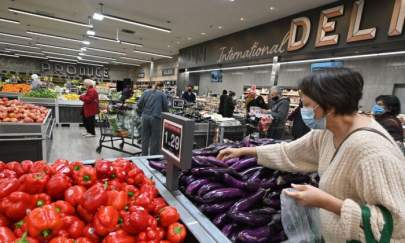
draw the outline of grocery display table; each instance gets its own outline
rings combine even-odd
[[[0,123],[0,157],[4,162],[12,161],[33,160],[31,161],[42,160],[48,160],[50,149],[52,144],[53,130],[56,122],[52,115],[51,111],[49,111],[43,123]]]
[[[57,123],[60,124],[81,124],[82,122],[82,112],[83,102],[79,100],[70,101],[68,100],[64,100],[58,99],[57,102],[58,116]]]
[[[7,98],[11,100],[14,99],[18,99],[23,95],[20,93],[4,92],[0,92],[0,98]]]

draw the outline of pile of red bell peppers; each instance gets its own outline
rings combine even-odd
[[[94,166],[86,165],[80,162],[71,162],[64,160],[58,160],[51,164],[41,161],[34,162],[28,161],[4,163],[0,161],[0,243],[34,243],[38,242],[65,243],[172,243],[184,242],[186,235],[186,227],[178,222],[180,217],[176,209],[167,205],[164,199],[160,197],[153,181],[145,176],[142,170],[129,160],[118,159],[114,161],[99,160],[95,162]]]

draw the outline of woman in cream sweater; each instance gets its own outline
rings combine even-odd
[[[361,205],[367,205],[371,212],[370,223],[374,238],[379,242],[385,222],[380,206],[385,207],[392,215],[394,227],[391,242],[405,242],[405,159],[402,153],[388,133],[374,120],[357,113],[359,101],[362,97],[363,79],[360,74],[349,69],[340,68],[316,72],[302,80],[299,87],[303,94],[303,101],[304,107],[302,111],[303,118],[307,125],[315,129],[303,137],[290,143],[263,146],[254,148],[226,149],[219,154],[220,159],[226,159],[248,155],[257,156],[259,164],[270,168],[292,172],[311,172],[318,171],[320,178],[319,189],[308,185],[292,185],[298,191],[287,193],[304,206],[321,208],[322,234],[326,242],[338,243],[353,240],[365,242],[365,235],[363,227]]]

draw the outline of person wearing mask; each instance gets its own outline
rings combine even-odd
[[[391,95],[381,95],[376,98],[376,105],[373,106],[372,111],[373,115],[377,122],[379,122],[381,126],[383,126],[394,139],[405,153],[404,144],[403,146],[404,137],[402,125],[401,121],[397,117],[401,110],[401,105],[400,101],[397,96]]]
[[[39,89],[41,88],[43,84],[40,79],[38,75],[36,74],[32,74],[31,77],[32,78],[31,87],[32,90]]]
[[[312,120],[322,125],[300,138],[292,142],[248,148],[229,148],[221,151],[218,158],[224,160],[236,157],[251,156],[256,156],[259,164],[277,170],[303,173],[318,172],[320,176],[319,188],[308,185],[291,185],[296,190],[282,192],[294,199],[300,204],[306,207],[320,208],[321,233],[325,241],[329,243],[339,243],[353,240],[366,243],[365,234],[374,238],[376,242],[380,242],[383,228],[388,230],[392,227],[392,238],[382,242],[389,242],[396,243],[405,242],[405,233],[404,229],[405,221],[405,158],[387,131],[377,122],[371,118],[358,113],[359,101],[362,97],[364,82],[361,74],[346,68],[337,68],[314,72],[300,81],[299,88],[302,92],[303,107],[312,111]]]
[[[220,97],[219,109],[218,113],[223,116],[224,116],[224,108],[225,100],[227,99],[228,95],[228,94],[227,90],[223,90],[222,95]]]
[[[191,103],[195,103],[196,101],[196,97],[194,93],[193,92],[193,87],[190,85],[188,85],[186,90],[184,91],[182,95],[182,100],[183,98],[186,102]]]
[[[229,91],[229,96],[226,97],[224,103],[223,113],[223,117],[227,117],[229,118],[233,117],[234,112],[236,104],[235,98],[235,94],[233,91]]]
[[[303,136],[309,132],[311,130],[310,129],[305,123],[303,120],[301,113],[301,110],[303,107],[302,101],[301,100],[297,108],[288,116],[288,120],[292,121],[293,122],[292,127],[292,135],[294,140],[295,140]]]
[[[83,117],[83,123],[85,127],[86,131],[86,132],[82,134],[83,136],[88,137],[94,137],[95,135],[95,115],[98,114],[99,108],[99,99],[97,91],[94,86],[94,81],[89,79],[85,79],[84,81],[84,85],[87,89],[86,93],[80,96],[80,100],[83,101],[83,111],[82,109]]]
[[[270,94],[271,98],[270,105],[272,120],[269,130],[268,137],[275,139],[280,139],[282,138],[284,134],[285,126],[287,120],[290,103],[290,99],[286,97],[282,97],[282,92],[281,88],[275,86],[271,88],[271,92]]]
[[[162,112],[168,112],[168,103],[166,95],[161,91],[163,84],[157,83],[150,89],[145,91],[138,102],[137,107],[137,113],[141,116],[142,122],[142,129],[141,133],[142,143],[142,155],[146,156],[151,155],[158,155],[160,152],[161,121],[162,116]]]
[[[121,98],[122,102],[124,102],[128,99],[131,98],[132,94],[132,91],[130,85],[127,84],[123,89]]]

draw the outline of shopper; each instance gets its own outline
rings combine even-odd
[[[268,137],[275,139],[280,139],[283,137],[289,109],[290,104],[290,100],[286,97],[282,97],[282,91],[280,87],[273,86],[275,87],[272,87],[270,95],[271,95],[271,101],[269,102],[271,111],[270,113],[272,117],[272,121],[269,130]]]
[[[121,98],[122,102],[125,102],[126,100],[131,98],[132,94],[132,90],[129,84],[128,85],[127,83],[123,89]]]
[[[31,84],[31,88],[32,90],[39,89],[41,88],[43,84],[40,79],[38,75],[36,74],[32,74],[31,77],[32,81]]]
[[[302,102],[301,100],[299,104],[296,108],[288,117],[288,120],[292,121],[292,126],[291,130],[293,138],[293,140],[295,140],[303,136],[309,132],[311,130],[310,129],[305,123],[301,114],[303,106]]]
[[[285,192],[303,206],[321,208],[320,213],[322,235],[327,243],[343,242],[354,240],[365,242],[364,233],[364,226],[371,227],[374,237],[379,241],[382,229],[386,222],[383,216],[381,208],[385,207],[393,219],[393,232],[391,242],[397,243],[405,241],[405,233],[404,229],[405,221],[405,158],[387,131],[373,119],[357,113],[359,102],[362,96],[363,86],[363,78],[359,73],[345,68],[317,71],[302,80],[299,87],[303,94],[303,106],[312,110],[313,120],[322,121],[323,128],[313,130],[301,138],[290,143],[284,143],[253,148],[226,149],[220,152],[218,158],[227,160],[234,157],[257,156],[259,164],[273,169],[304,173],[318,171],[320,178],[319,189],[308,185],[293,185],[297,192]],[[367,207],[371,212],[370,223],[361,219],[366,215]]]
[[[220,97],[219,109],[218,113],[223,116],[224,114],[224,108],[225,100],[227,99],[228,95],[228,94],[227,90],[223,90],[222,95]]]
[[[95,115],[98,114],[99,106],[99,101],[98,94],[94,86],[94,81],[89,79],[85,79],[84,81],[84,85],[87,89],[86,93],[80,96],[80,100],[83,101],[83,108],[82,112],[83,116],[83,121],[86,131],[82,135],[86,137],[94,137],[95,135]]]
[[[233,117],[234,112],[236,104],[235,97],[235,93],[233,91],[229,91],[229,96],[226,97],[224,102],[224,106],[223,117],[227,117],[229,118]]]
[[[150,90],[145,91],[138,102],[138,113],[142,119],[142,129],[141,133],[142,145],[142,155],[146,156],[149,155],[158,155],[160,151],[160,145],[161,123],[162,112],[168,112],[168,103],[166,95],[160,89],[164,86],[160,83],[156,83]]]
[[[194,93],[193,92],[193,87],[190,85],[188,85],[186,90],[184,91],[182,95],[182,99],[183,99],[189,103],[195,103],[196,101],[196,97]]]

